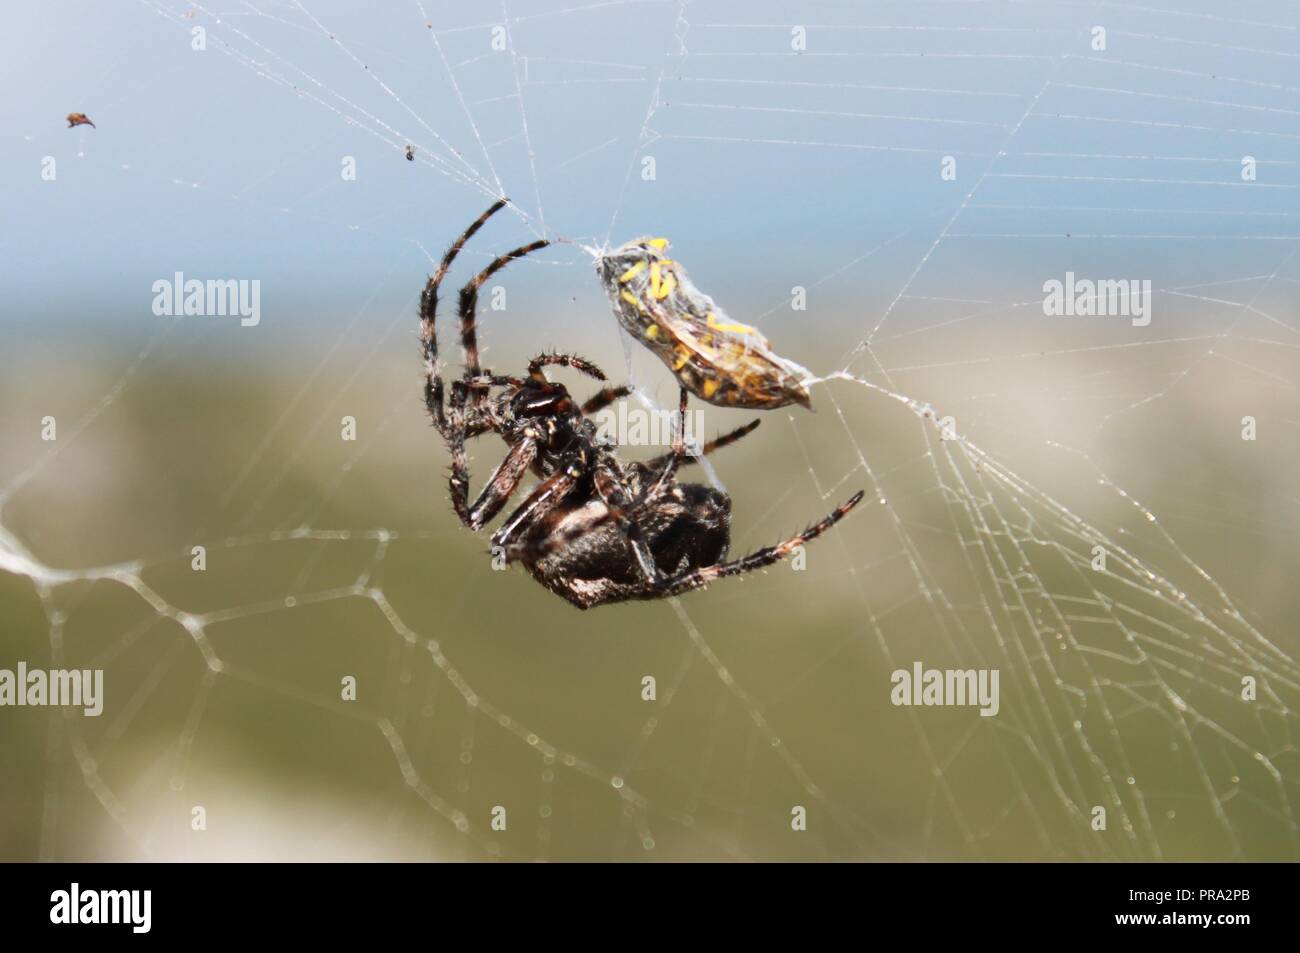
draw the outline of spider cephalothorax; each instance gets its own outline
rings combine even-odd
[[[678,467],[694,462],[683,444],[687,391],[680,390],[680,422],[671,452],[646,462],[623,463],[615,446],[601,438],[592,415],[631,393],[627,387],[605,387],[579,405],[564,385],[546,378],[546,366],[570,367],[603,383],[606,375],[591,362],[571,354],[542,354],[530,361],[525,376],[497,375],[479,366],[476,327],[477,295],[483,284],[506,264],[550,244],[540,239],[498,257],[461,289],[458,308],[466,367],[447,401],[439,368],[435,323],[439,288],[458,252],[506,200],[496,202],[453,243],[426,286],[421,301],[421,332],[426,368],[425,400],[434,424],[447,443],[452,462],[449,485],[453,509],[464,524],[476,532],[498,515],[530,471],[539,481],[492,535],[493,548],[509,562],[520,562],[540,583],[582,609],[630,599],[652,599],[683,593],[725,576],[740,574],[777,562],[833,525],[863,497],[860,492],[802,534],[728,563],[731,500],[724,492],[704,485],[675,482]],[[507,454],[471,504],[465,441],[491,432],[502,437]],[[700,456],[740,439],[759,424],[756,420],[701,447]]]

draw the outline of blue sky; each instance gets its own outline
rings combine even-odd
[[[1158,287],[1272,271],[1289,250],[1295,227],[1300,98],[1294,79],[1300,39],[1294,6],[1262,2],[1225,15],[1217,4],[1181,4],[1179,13],[1080,3],[805,4],[704,2],[534,3],[511,6],[506,50],[492,48],[503,14],[488,5],[395,3],[268,3],[249,8],[123,1],[17,5],[0,44],[8,96],[0,162],[7,225],[0,242],[9,308],[55,321],[103,312],[147,321],[150,283],[167,274],[261,278],[270,313],[348,314],[377,289],[384,307],[402,305],[429,262],[415,242],[435,254],[501,183],[531,220],[498,226],[490,241],[503,246],[541,230],[587,240],[667,233],[699,282],[739,313],[780,306],[793,284],[817,285],[826,314],[871,325],[903,285],[930,295],[1018,301],[1064,270],[1153,279]],[[560,247],[550,259],[565,266],[530,272],[558,297],[595,291],[582,252]],[[1258,157],[1256,188],[1239,182],[1241,156]],[[67,112],[86,111],[99,128],[65,129]],[[939,177],[944,154],[957,159],[956,181]],[[1092,26],[1107,28],[1107,50],[1093,51]],[[357,180],[341,180],[343,157],[356,157]],[[45,156],[57,161],[57,181],[40,181]],[[206,29],[207,50],[191,49],[193,28]],[[642,181],[641,160],[654,157],[656,179]],[[401,160],[405,142],[418,143],[416,163]],[[791,49],[801,24],[805,49]]]

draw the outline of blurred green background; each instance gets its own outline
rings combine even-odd
[[[1292,856],[1284,797],[1294,794],[1293,664],[1252,647],[1244,627],[1224,618],[1219,597],[1077,456],[1043,449],[1040,439],[984,427],[997,453],[1172,578],[1217,617],[1204,625],[1134,588],[1126,571],[1089,591],[1047,546],[1019,551],[1059,606],[1081,618],[1097,591],[1118,601],[1156,665],[1116,665],[1106,654],[1128,652],[1119,630],[1075,620],[1071,635],[1095,654],[1064,650],[1039,608],[1035,627],[1006,607],[1022,599],[966,562],[980,536],[967,504],[1032,532],[1088,555],[1080,538],[1053,526],[1053,508],[990,484],[962,499],[956,488],[991,471],[947,467],[931,426],[905,407],[849,381],[818,386],[815,412],[773,412],[750,439],[714,459],[735,502],[734,551],[773,542],[863,486],[869,502],[809,551],[805,572],[784,566],[669,603],[574,610],[518,572],[494,573],[483,541],[458,525],[445,498],[446,454],[424,417],[412,320],[385,336],[386,316],[367,316],[344,336],[184,322],[137,332],[150,354],[123,378],[136,355],[65,334],[44,360],[16,362],[19,341],[7,340],[3,432],[7,468],[39,467],[4,505],[4,524],[50,567],[87,568],[142,560],[142,581],[176,610],[207,617],[204,634],[224,670],[210,675],[189,632],[118,581],[68,582],[48,594],[48,617],[29,578],[0,575],[5,635],[0,666],[49,664],[56,642],[68,666],[105,669],[107,707],[98,720],[33,709],[4,710],[4,855],[11,858],[617,858],[1212,858]],[[1242,452],[1228,422],[1207,427],[1193,400],[1167,400],[1158,421],[1135,424],[1093,461],[1168,519],[1167,528],[1284,651],[1295,650],[1294,521],[1242,497],[1244,483],[1260,501],[1285,499],[1288,449],[1266,439]],[[920,660],[930,667],[1000,667],[1001,715],[983,720],[971,709],[900,709],[889,705],[890,672]],[[536,346],[512,311],[481,321],[495,367],[517,367]],[[1113,795],[1136,829],[1093,833],[1066,805],[1112,804]],[[1269,676],[1260,714],[1230,697],[1246,657]],[[1177,725],[1152,684],[1157,674],[1185,698],[1196,717]],[[486,439],[475,448],[474,475],[494,466],[501,445]],[[706,409],[706,430],[725,430],[742,415]],[[567,321],[613,325],[595,301]],[[61,422],[54,448],[38,439],[46,412]],[[266,363],[267,338],[284,333],[283,363]],[[791,832],[790,808],[808,806],[809,831]],[[1246,400],[1240,382],[1225,382],[1215,402]],[[609,346],[584,352],[615,369],[623,358]],[[1079,423],[1040,406],[1056,434]],[[339,438],[343,414],[358,419],[356,443]],[[207,571],[192,572],[190,548],[207,546]],[[490,810],[507,807],[507,831],[489,830]],[[340,680],[358,679],[357,701],[340,701]],[[207,831],[189,830],[194,805],[207,809]],[[658,700],[641,700],[643,676],[657,678]],[[1250,754],[1258,747],[1281,773],[1280,783]],[[1085,380],[1076,355],[1059,364]]]

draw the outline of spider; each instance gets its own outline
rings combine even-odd
[[[525,376],[498,375],[480,366],[476,324],[477,293],[486,281],[511,262],[551,244],[539,239],[498,257],[460,289],[458,312],[465,366],[447,401],[439,365],[435,323],[440,286],[456,256],[487,220],[509,202],[502,197],[455,239],[423,290],[420,303],[421,337],[426,374],[425,404],[451,455],[450,493],[452,506],[460,521],[477,533],[501,512],[530,471],[539,480],[491,536],[494,554],[521,565],[542,585],[581,609],[630,600],[658,599],[691,591],[723,577],[740,575],[777,562],[828,530],[862,499],[861,491],[804,532],[736,560],[726,561],[730,538],[731,500],[727,494],[709,486],[675,481],[679,468],[694,462],[684,442],[687,390],[680,389],[680,418],[671,451],[646,462],[620,462],[616,446],[600,436],[592,415],[632,393],[628,386],[604,387],[579,404],[563,384],[547,379],[545,367],[568,367],[603,384],[607,376],[593,363],[574,354],[544,353],[530,360]],[[466,440],[490,433],[500,435],[508,450],[475,499],[470,503]],[[757,419],[700,447],[699,457],[735,442],[758,427]]]

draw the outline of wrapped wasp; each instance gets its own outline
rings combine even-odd
[[[683,387],[700,398],[717,406],[756,409],[772,409],[795,403],[811,407],[807,386],[813,377],[807,369],[776,354],[758,329],[732,321],[710,298],[693,285],[681,264],[667,257],[669,244],[666,238],[640,238],[598,257],[597,269],[622,327],[669,366]]]

